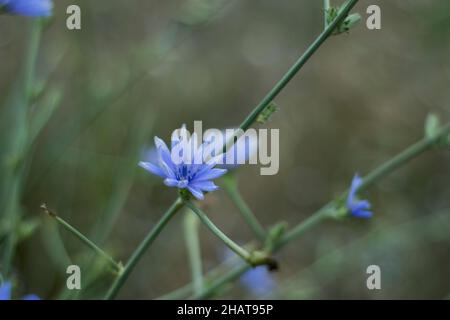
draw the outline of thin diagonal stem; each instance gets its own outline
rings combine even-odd
[[[227,193],[232,201],[238,209],[241,214],[243,218],[254,233],[260,241],[264,241],[266,238],[266,231],[259,222],[254,214],[240,194],[237,185],[234,175],[229,174],[223,178],[224,184],[223,182],[224,189]]]
[[[269,92],[241,124],[239,128],[245,131],[255,122],[258,116],[275,98],[301,69],[312,56],[332,33],[339,23],[344,19],[359,0],[350,0],[332,23],[329,24],[325,29],[308,48],[304,53],[294,64],[274,87]]]
[[[238,255],[247,262],[251,262],[251,254],[246,250],[237,244],[222,232],[207,216],[204,212],[197,207],[190,201],[186,201],[186,206],[194,212],[199,218],[206,227],[215,235],[224,242],[225,245],[227,246]]]
[[[313,227],[317,225],[327,218],[330,217],[327,210],[332,203],[330,203],[317,211],[306,219],[293,228],[281,239],[275,244],[273,250],[276,251],[278,250],[286,244],[299,237],[307,231]]]
[[[199,220],[195,214],[191,210],[187,210],[184,219],[184,223],[185,239],[189,260],[191,272],[191,275],[194,293],[200,293],[203,289],[203,279],[202,264],[200,243],[199,236],[198,232]]]
[[[91,249],[97,254],[108,262],[114,271],[120,273],[123,267],[118,263],[109,255],[74,227],[53,212],[49,210],[44,203],[41,207],[49,216],[53,218],[65,229],[71,233],[87,246]]]
[[[183,202],[180,197],[178,198],[165,213],[161,219],[158,222],[150,231],[141,243],[136,249],[133,253],[131,257],[121,272],[112,285],[105,297],[105,299],[110,300],[115,298],[119,291],[122,287],[136,265],[140,260],[149,247],[157,237],[161,231],[172,218],[183,206]]]
[[[362,191],[385,176],[389,174],[400,167],[416,157],[432,148],[436,145],[438,141],[450,135],[450,122],[440,128],[435,134],[434,136],[425,138],[412,145],[408,148],[380,166],[368,174],[364,179],[362,184],[358,190]]]
[[[383,178],[413,159],[434,147],[439,140],[449,135],[450,133],[450,122],[444,126],[431,138],[425,138],[412,145],[400,153],[378,167],[365,176],[362,184],[358,190],[360,192],[367,189]],[[328,216],[328,210],[331,210],[335,202],[331,202],[320,209],[304,222],[294,228],[283,238],[278,246],[280,247],[301,235],[310,226],[314,225]],[[348,189],[347,191],[341,196],[346,196]]]
[[[184,286],[177,289],[169,292],[163,295],[156,298],[154,299],[157,300],[179,300],[184,299],[191,295],[192,293],[193,288],[192,283],[189,283]]]

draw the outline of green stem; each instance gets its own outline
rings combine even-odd
[[[450,123],[449,123],[439,129],[433,137],[420,140],[403,151],[373,170],[364,177],[363,182],[358,191],[358,193],[368,188],[380,180],[416,157],[434,147],[439,140],[449,135],[450,133]],[[305,230],[321,221],[328,216],[329,210],[331,210],[335,202],[330,202],[319,210],[304,222],[291,230],[280,242],[277,246],[282,246],[286,243],[299,236],[302,235]],[[348,191],[341,196],[345,197],[347,195]]]
[[[207,216],[204,212],[197,207],[190,201],[185,201],[186,206],[192,210],[199,218],[205,226],[209,228],[211,232],[224,242],[226,246],[227,246],[244,260],[250,263],[252,256],[249,252],[237,244],[222,232]]]
[[[298,72],[325,41],[330,36],[331,36],[334,30],[343,19],[345,19],[350,11],[356,4],[360,0],[350,0],[332,23],[330,23],[294,64],[274,87],[270,91],[241,124],[239,128],[245,131],[255,122],[258,116],[275,98]]]
[[[259,222],[256,217],[243,198],[238,190],[237,183],[234,175],[228,174],[223,178],[224,184],[223,182],[224,189],[227,193],[232,201],[238,209],[241,214],[243,218],[254,233],[260,241],[264,241],[266,238],[266,231]]]
[[[130,274],[143,255],[159,234],[161,231],[172,218],[184,205],[184,204],[181,198],[178,198],[165,213],[161,219],[158,222],[150,231],[141,243],[136,249],[122,271],[113,283],[105,297],[105,299],[109,300],[114,299],[128,278]]]
[[[212,296],[219,289],[224,285],[228,283],[232,282],[238,279],[242,275],[249,270],[250,270],[251,266],[247,264],[240,264],[232,269],[231,271],[223,275],[217,279],[201,293],[193,296],[193,299],[206,299]]]
[[[380,166],[371,171],[363,180],[363,184],[359,190],[368,188],[406,163],[435,146],[438,141],[450,134],[450,122],[444,126],[431,138],[422,139]],[[274,247],[275,252],[279,250],[287,244],[299,237],[328,217],[330,217],[329,212],[335,206],[335,202],[331,201],[313,214],[308,218],[296,226],[281,239]],[[200,294],[193,297],[196,298],[208,298],[219,288],[224,284],[235,279],[246,271],[242,266],[237,266],[222,277],[214,282]],[[344,194],[345,196],[348,192],[348,189]]]
[[[110,264],[114,271],[120,273],[123,267],[118,263],[109,255],[103,250],[90,240],[74,227],[53,212],[49,210],[44,203],[41,207],[49,216],[53,218],[65,229],[71,233],[87,246],[91,249],[97,254],[104,259]]]
[[[188,283],[188,284],[184,286],[169,292],[163,295],[156,298],[154,299],[157,300],[179,300],[187,298],[192,292],[192,283]]]
[[[28,130],[28,110],[30,99],[35,77],[35,70],[42,30],[42,25],[40,20],[32,20],[30,27],[24,64],[21,93],[22,93],[21,99],[15,109],[17,116],[17,123],[15,141],[13,147],[13,155],[15,159],[10,169],[14,178],[11,187],[11,193],[7,201],[6,207],[5,221],[10,227],[9,234],[6,238],[5,243],[5,248],[3,256],[3,270],[4,274],[8,274],[10,270],[14,254],[14,250],[17,240],[16,229],[20,221],[20,211],[21,191],[25,153],[27,144]]]
[[[304,234],[308,230],[317,225],[330,216],[328,214],[327,205],[316,212],[290,230],[287,234],[276,243],[273,249],[275,251],[279,250],[281,247]]]
[[[252,111],[242,123],[239,127],[244,132],[255,122],[259,114],[269,105],[306,63],[318,49],[332,34],[335,29],[349,13],[359,0],[349,0],[344,7],[339,13],[334,21],[329,24],[327,24],[323,31],[294,64],[274,87],[269,92],[257,106]],[[302,233],[312,226],[321,221],[323,217],[318,218],[314,217],[313,219],[312,217],[306,221],[307,226],[293,228],[296,232],[288,234],[289,238],[295,238],[298,234]],[[235,143],[235,139],[226,141],[224,145],[223,152],[224,152]],[[243,269],[235,269],[238,271],[231,271],[241,275],[246,270],[248,270],[241,267]],[[207,288],[206,290],[210,292],[214,292]],[[225,276],[225,283],[228,278]],[[284,242],[283,238],[280,243]],[[198,297],[202,297],[202,295],[198,295]],[[203,216],[207,218],[206,215]]]
[[[184,223],[185,239],[189,258],[192,280],[193,285],[193,289],[196,294],[200,293],[203,289],[203,275],[202,268],[201,251],[198,230],[199,225],[199,221],[197,217],[189,210],[187,211],[185,216]]]
[[[283,238],[273,247],[273,252],[280,250],[283,246],[307,231],[308,230],[322,221],[328,216],[324,214],[328,211],[321,209],[299,224],[295,227]],[[231,270],[214,281],[202,292],[199,294],[194,294],[192,299],[206,299],[210,297],[219,289],[225,284],[231,282],[235,280],[250,269],[250,266],[246,265],[238,265]]]

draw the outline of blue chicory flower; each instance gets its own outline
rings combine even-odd
[[[51,15],[53,6],[52,0],[0,0],[0,11],[4,11],[11,14],[27,16],[34,17],[47,17]]]
[[[158,157],[157,162],[149,162],[143,161],[139,162],[139,166],[156,175],[164,178],[164,183],[170,187],[175,187],[179,189],[186,189],[196,198],[200,200],[204,198],[203,192],[211,192],[219,189],[211,180],[218,178],[228,171],[224,169],[215,168],[218,162],[218,157],[214,157],[204,162],[204,151],[207,145],[206,143],[202,144],[198,146],[196,133],[192,134],[191,138],[188,138],[185,126],[183,126],[178,134],[172,135],[171,151],[161,138],[155,137],[155,144],[157,149]],[[177,159],[173,159],[172,155],[177,155]]]
[[[269,294],[271,292],[276,288],[276,284],[270,272],[266,266],[258,266],[249,270],[241,276],[239,280],[242,285],[253,295],[257,297]]]
[[[10,300],[11,298],[11,287],[12,287],[10,282],[4,282],[0,287],[0,300]]]
[[[11,296],[12,284],[9,282],[4,282],[0,287],[0,300],[11,300]],[[37,295],[31,294],[27,295],[26,295],[21,299],[24,300],[40,300],[40,299]]]
[[[356,196],[358,190],[362,183],[362,178],[356,173],[351,184],[350,190],[347,198],[346,205],[349,212],[352,216],[360,218],[370,218],[374,214],[370,211],[371,207],[370,201],[365,200],[358,200]]]

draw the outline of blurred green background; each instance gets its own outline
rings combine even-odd
[[[176,191],[136,165],[155,134],[167,141],[172,131],[184,123],[191,129],[195,120],[202,120],[204,128],[223,128],[237,126],[323,29],[322,1],[265,0],[253,1],[222,0],[146,1],[139,0],[79,1],[58,0],[55,4],[54,17],[44,32],[37,67],[37,80],[47,80],[46,91],[33,106],[33,111],[62,96],[57,108],[34,144],[23,185],[21,203],[25,219],[39,222],[38,228],[19,245],[15,256],[13,273],[23,291],[36,293],[45,299],[76,298],[74,294],[64,290],[67,264],[82,264],[83,292],[77,297],[100,298],[112,279],[104,273],[91,285],[87,279],[95,268],[88,262],[93,256],[78,240],[58,226],[38,208],[43,202],[118,259],[125,262],[133,250],[176,196]],[[244,197],[264,226],[270,226],[283,219],[293,226],[348,187],[355,172],[366,173],[422,137],[424,119],[432,111],[445,121],[450,119],[450,3],[446,1],[361,0],[355,10],[362,14],[363,22],[348,34],[331,37],[275,101],[281,107],[266,126],[280,129],[280,172],[274,176],[260,176],[258,166],[243,166],[238,170],[239,187]],[[226,298],[337,299],[360,298],[366,299],[431,298],[441,299],[450,293],[450,153],[443,151],[431,151],[403,167],[364,194],[372,202],[375,215],[370,221],[352,220],[326,223],[312,230],[277,255],[281,269],[271,275],[277,284],[270,292],[256,296],[239,282],[224,289],[220,297]],[[154,299],[189,282],[190,276],[184,239],[181,212],[166,228],[136,268],[118,298]],[[0,88],[2,144],[13,129],[8,117],[11,111],[7,96],[21,68],[28,21],[23,17],[0,16]],[[223,190],[210,194],[202,205],[213,221],[237,242],[244,243],[254,238]],[[223,249],[221,244],[207,229],[200,227],[203,265],[206,272],[221,262]],[[68,31],[65,24],[67,5],[79,4],[82,11],[82,31]],[[370,31],[365,27],[366,7],[376,3],[382,8],[382,30]],[[369,291],[366,287],[366,266],[378,264],[382,271],[382,291]]]

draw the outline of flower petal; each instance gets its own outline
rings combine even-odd
[[[12,14],[34,17],[47,16],[51,16],[52,12],[53,5],[51,0],[11,0],[6,2],[5,7],[6,11]]]
[[[359,187],[361,186],[362,182],[363,182],[361,177],[360,177],[358,173],[356,173],[352,181],[350,189],[351,190],[353,194],[357,192]]]
[[[187,138],[187,133],[186,126],[184,123],[181,128],[174,131],[171,136],[171,149],[172,149],[182,140]]]
[[[358,173],[356,173],[352,181],[348,195],[347,200],[347,207],[351,207],[353,205],[355,196],[358,190],[358,189],[362,183],[362,180]]]
[[[171,158],[171,153],[168,148],[164,141],[157,137],[155,137],[155,144],[157,148],[159,155],[159,165],[165,174],[165,176],[172,178],[175,178],[176,166],[173,162]]]
[[[154,138],[155,145],[158,151],[159,155],[165,162],[169,163],[173,163],[173,162],[171,158],[171,153],[167,146],[163,140],[157,137]]]
[[[150,148],[146,148],[142,154],[142,160],[146,162],[157,163],[159,158],[159,153],[156,147],[148,147]]]
[[[372,217],[373,213],[369,210],[371,206],[370,202],[366,200],[357,200],[357,193],[363,182],[363,179],[358,175],[360,174],[355,174],[350,187],[346,201],[346,204],[349,214],[355,217],[362,218],[368,218]]]
[[[167,178],[164,180],[164,184],[170,187],[178,187],[179,181],[175,179]]]
[[[211,181],[201,181],[197,182],[191,183],[189,185],[194,188],[202,191],[211,192],[217,190],[219,187],[216,185]]]
[[[23,300],[30,300],[28,301],[35,300],[41,300],[37,295],[33,294],[27,294],[29,295],[25,295],[22,299]]]

